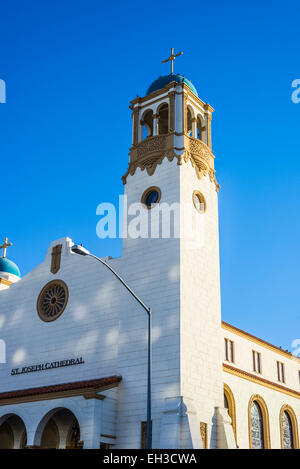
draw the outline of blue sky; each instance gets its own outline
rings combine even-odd
[[[231,1],[197,2],[187,5],[178,0],[145,2],[127,1],[102,2],[90,0],[12,1],[1,4],[0,29],[0,77],[7,83],[7,104],[0,104],[1,213],[0,237],[8,236],[15,243],[9,254],[25,274],[43,260],[50,241],[68,235],[100,255],[121,255],[121,245],[119,240],[99,240],[96,235],[96,206],[105,200],[116,203],[123,190],[121,179],[127,168],[131,133],[129,102],[138,94],[143,95],[151,82],[160,75],[168,73],[170,67],[160,62],[168,56],[170,46],[185,52],[175,63],[175,70],[193,81],[201,98],[215,108],[213,123],[213,149],[216,156],[217,178],[220,184],[220,231],[222,310],[223,319],[276,344],[291,349],[292,340],[300,337],[299,275],[300,203],[300,104],[291,103],[292,81],[300,77],[299,62],[299,1]]]

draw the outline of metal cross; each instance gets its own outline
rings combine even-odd
[[[12,243],[8,243],[8,238],[6,237],[4,241],[4,244],[0,246],[0,249],[3,249],[3,253],[2,258],[5,258],[6,257],[6,253],[7,247],[12,246]]]
[[[171,48],[171,54],[168,59],[167,59],[161,62],[164,63],[165,63],[169,61],[171,62],[171,74],[173,74],[173,62],[175,59],[177,57],[183,54],[183,52],[179,52],[178,54],[174,54],[174,48]]]

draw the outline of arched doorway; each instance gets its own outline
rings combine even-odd
[[[0,430],[0,449],[13,449],[14,447],[14,437],[12,429],[10,425],[6,422],[5,422],[1,425]]]
[[[42,449],[75,449],[82,448],[83,444],[80,439],[80,427],[77,418],[69,409],[63,408],[56,408],[58,409],[53,409],[44,416],[38,426],[35,439],[35,445],[39,446]]]
[[[74,419],[69,429],[67,438],[66,449],[78,449],[82,448],[83,444],[80,440],[80,429],[79,424],[75,416]]]
[[[27,436],[25,424],[21,418],[14,414],[13,414],[2,417],[0,420],[0,449],[21,449],[26,447],[27,441]]]
[[[40,447],[43,449],[58,449],[59,447],[60,442],[59,431],[56,423],[54,419],[50,418],[46,425],[42,434],[41,442]]]

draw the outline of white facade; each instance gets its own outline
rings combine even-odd
[[[280,411],[287,404],[300,420],[299,387],[300,359],[221,322],[218,222],[218,198],[210,136],[211,107],[197,98],[184,83],[172,82],[163,89],[133,101],[133,143],[129,168],[124,178],[127,207],[140,201],[145,190],[150,187],[160,188],[161,197],[160,204],[178,204],[177,220],[180,236],[163,238],[124,238],[122,258],[106,260],[152,309],[153,327],[152,411],[152,448],[230,448],[251,446],[249,435],[248,404],[253,395],[260,395],[268,407],[271,448],[281,448]],[[59,435],[56,447],[67,447],[72,416],[76,417],[80,430],[80,440],[84,448],[100,448],[100,443],[115,448],[141,448],[141,423],[146,421],[147,363],[147,315],[112,274],[93,259],[70,252],[73,242],[67,237],[51,243],[44,262],[19,281],[0,293],[0,337],[6,344],[6,363],[0,364],[0,441],[7,441],[16,448],[43,446],[43,432],[50,419],[54,420]],[[37,302],[40,292],[47,283],[56,279],[63,281],[68,287],[68,301],[64,312],[54,321],[44,322],[37,313]],[[201,234],[195,246],[185,228],[186,207],[191,207],[192,220],[196,223],[201,219]],[[21,373],[24,367],[60,362],[66,360],[80,360],[76,366],[62,366]],[[159,110],[162,103],[168,103],[168,135],[159,135]],[[153,110],[153,133],[143,140],[142,117],[147,109]],[[192,202],[193,191],[199,191],[205,198],[207,210],[199,215]],[[224,360],[224,338],[234,342],[234,363]],[[234,413],[224,407],[224,383],[234,395]],[[253,372],[252,349],[261,353],[261,373]],[[53,248],[62,245],[58,270],[53,274]],[[285,365],[285,383],[277,383],[277,361]],[[197,113],[201,118],[203,129],[202,140],[197,139],[195,127]],[[293,446],[298,447],[298,428],[293,428]],[[186,115],[189,106],[192,111],[191,135]],[[150,216],[153,209],[142,208],[143,216]],[[125,232],[130,221],[129,216],[124,222]]]

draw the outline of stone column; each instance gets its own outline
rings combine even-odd
[[[157,114],[153,114],[153,136],[154,136],[158,135],[159,131],[158,125],[159,123],[159,115]]]
[[[100,445],[101,426],[102,416],[102,406],[103,400],[93,399],[89,399],[88,402],[89,404],[85,411],[85,422],[81,423],[80,430],[80,437],[84,442],[83,449],[99,449]]]
[[[206,114],[206,119],[207,121],[206,126],[207,144],[210,149],[212,148],[211,131],[211,122],[212,118],[211,114]]]
[[[197,138],[197,118],[193,117],[195,118],[192,118],[192,137]]]
[[[169,131],[172,132],[175,130],[175,91],[173,91],[169,93]]]
[[[133,110],[132,116],[133,120],[133,132],[132,143],[135,147],[139,142],[139,107],[136,106]]]
[[[187,132],[187,96],[183,88],[183,92],[182,99],[183,99],[182,104],[183,122],[183,131],[185,135]]]

